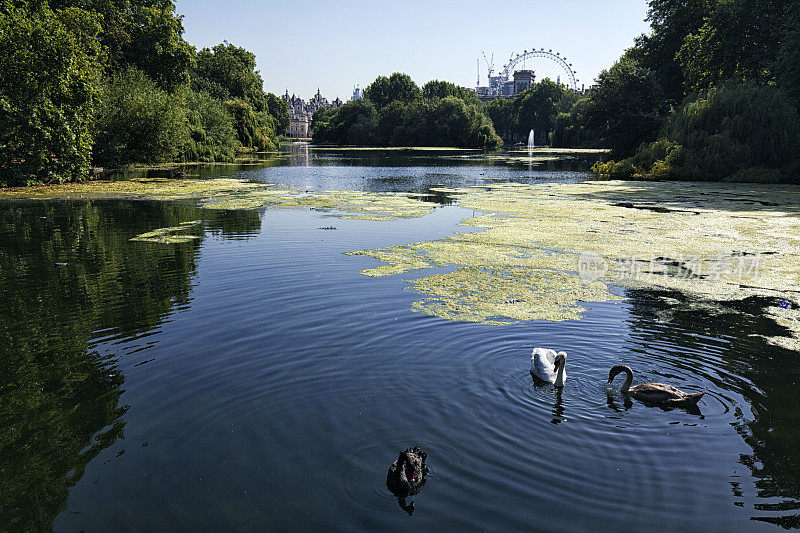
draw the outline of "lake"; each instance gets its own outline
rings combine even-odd
[[[421,193],[431,212],[419,217],[372,220],[345,218],[325,209],[208,210],[191,202],[111,199],[0,201],[0,529],[76,531],[363,530],[370,531],[577,530],[770,530],[800,527],[800,372],[799,353],[764,341],[779,326],[758,312],[767,298],[752,297],[720,307],[677,305],[688,297],[674,289],[609,287],[616,300],[583,302],[580,320],[518,320],[494,326],[411,311],[421,296],[406,282],[453,268],[443,267],[372,278],[359,273],[381,264],[373,257],[345,253],[432,240],[475,230],[459,224],[481,213],[461,205],[446,189],[494,184],[578,184],[592,179],[585,156],[505,154],[438,150],[334,150],[292,145],[285,152],[248,165],[188,168],[202,177],[234,177],[301,190]],[[660,380],[690,391],[707,391],[697,411],[647,406],[605,386],[609,368],[621,362],[635,369],[637,383]],[[401,502],[386,489],[386,471],[401,450],[414,444],[427,451],[430,472],[420,493]],[[529,372],[531,350],[538,345],[568,352],[568,379],[562,391],[535,381]],[[193,220],[190,242],[163,244],[129,240],[154,229],[175,227]]]

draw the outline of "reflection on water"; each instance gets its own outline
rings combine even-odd
[[[688,361],[688,371],[706,374],[705,378],[726,395],[721,401],[728,401],[728,390],[742,395],[752,413],[748,417],[737,413],[734,426],[752,451],[740,455],[740,462],[750,470],[754,478],[758,500],[754,505],[753,520],[771,523],[787,528],[800,527],[800,383],[800,360],[797,353],[768,344],[752,336],[755,331],[766,336],[787,334],[782,327],[763,317],[761,310],[776,303],[770,298],[753,298],[729,304],[721,310],[674,311],[663,300],[646,293],[633,293],[632,331],[642,345],[670,342],[673,332],[684,332],[701,338],[726,339],[729,345],[717,360]],[[735,497],[743,496],[740,483],[732,482]],[[660,321],[657,329],[650,326],[655,319]],[[668,296],[680,299],[681,295],[672,293]],[[734,502],[743,505],[738,497]]]
[[[498,327],[445,321],[407,311],[417,296],[404,288],[414,275],[369,279],[357,274],[375,260],[342,252],[437,238],[459,230],[458,221],[472,213],[453,205],[445,194],[432,199],[443,205],[425,217],[387,222],[331,219],[328,213],[308,210],[212,211],[177,202],[0,202],[0,526],[0,530],[109,530],[121,523],[131,529],[252,530],[492,530],[695,529],[700,525],[716,530],[800,527],[800,359],[751,335],[780,335],[780,327],[758,312],[770,302],[759,298],[715,307],[673,306],[682,295],[629,290],[625,304],[589,303],[583,321],[522,323]],[[496,161],[484,165],[473,152],[448,154],[327,151],[298,146],[269,166],[214,171],[298,188],[413,191],[490,181],[579,180],[587,176],[572,170],[549,171]],[[618,362],[633,367],[637,382],[660,381],[688,390],[706,390],[698,412],[651,408],[605,386],[609,368]],[[429,482],[414,500],[398,501],[385,487],[386,471],[399,450],[416,444],[428,452]],[[533,381],[528,370],[533,346],[548,346],[569,352],[569,378],[563,390]],[[201,240],[172,245],[128,241],[137,234],[202,219]]]
[[[47,530],[64,507],[70,487],[80,481],[88,464],[123,435],[127,406],[120,403],[125,377],[119,368],[117,355],[95,349],[113,339],[145,336],[167,318],[173,309],[189,305],[197,246],[161,247],[127,242],[137,232],[189,220],[198,214],[193,207],[177,204],[137,202],[51,203],[0,205],[0,364],[0,507],[3,529]],[[225,232],[259,231],[256,213],[223,214],[209,222],[209,227]]]

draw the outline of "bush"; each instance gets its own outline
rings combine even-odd
[[[186,141],[181,150],[181,160],[186,161],[200,161],[211,162],[218,161],[233,162],[239,144],[233,118],[220,102],[216,100],[206,93],[187,90],[182,96],[186,107],[188,134]]]
[[[131,68],[112,76],[106,85],[96,119],[97,130],[94,157],[98,164],[115,168],[132,164],[147,164],[174,161],[187,140],[188,132],[182,99],[157,87],[156,83],[140,71]]]

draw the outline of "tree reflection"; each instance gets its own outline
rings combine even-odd
[[[48,530],[66,503],[69,489],[79,481],[90,461],[124,434],[126,405],[119,405],[125,379],[117,365],[117,354],[108,357],[92,350],[91,341],[101,329],[104,336],[129,337],[158,326],[175,306],[188,304],[200,241],[177,245],[130,242],[128,238],[146,231],[204,217],[225,234],[252,233],[260,228],[258,213],[227,217],[221,213],[199,212],[193,205],[176,203],[99,201],[94,202],[0,203],[0,420],[0,530]]]
[[[657,293],[645,291],[631,291],[632,336],[643,345],[669,343],[680,347],[693,341],[687,332],[728,339],[730,344],[723,356],[726,371],[753,386],[723,383],[722,387],[736,388],[748,401],[755,416],[751,421],[746,420],[734,426],[753,452],[740,457],[741,463],[747,466],[756,480],[757,496],[766,502],[755,504],[757,513],[753,520],[771,523],[787,528],[800,527],[800,412],[800,359],[796,352],[770,345],[754,335],[788,335],[789,331],[763,315],[761,310],[777,302],[773,299],[754,297],[738,302],[726,302],[724,307],[711,310],[667,302]],[[670,298],[685,302],[685,298],[678,293],[668,293]],[[657,314],[664,327],[652,328]]]

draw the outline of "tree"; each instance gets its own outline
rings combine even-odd
[[[364,89],[364,98],[369,100],[379,109],[387,105],[391,102],[397,100],[405,103],[409,103],[421,97],[421,91],[414,81],[407,74],[397,73],[393,73],[390,77],[380,76]]]
[[[94,156],[97,163],[113,167],[118,167],[130,164],[147,164],[174,161],[187,138],[186,118],[181,98],[158,87],[154,81],[138,70],[131,68],[111,76],[103,92],[102,103],[98,110],[96,120],[97,135]]]
[[[483,108],[485,113],[491,120],[497,133],[504,139],[510,141],[514,139],[517,130],[517,126],[516,122],[517,118],[515,111],[513,102],[509,99],[501,98],[497,98],[485,104]]]
[[[609,69],[600,72],[597,85],[590,95],[585,111],[586,127],[597,132],[603,146],[611,148],[616,154],[624,156],[631,155],[641,143],[654,140],[666,114],[663,93],[654,73],[650,70],[639,65],[637,61],[626,54]]]
[[[775,70],[780,48],[781,39],[776,39],[775,34],[785,33],[783,26],[784,14],[780,8],[783,3],[770,0],[732,0],[717,3],[701,27],[694,33],[687,36],[677,56],[682,68],[687,90],[705,90],[724,81],[752,81],[775,82]]]
[[[246,101],[242,99],[235,99],[224,102],[225,107],[233,117],[238,139],[243,146],[260,151],[265,151],[275,149],[275,129],[274,120],[268,112],[258,112]]]
[[[175,15],[175,6],[172,0],[47,0],[52,9],[62,9],[71,8],[80,9],[97,18],[103,29],[97,38],[105,53],[108,74],[122,71],[132,66],[144,72],[163,89],[173,92],[186,81],[193,61],[193,47],[183,39],[182,17]]]
[[[545,78],[514,99],[513,103],[516,115],[516,132],[517,138],[527,138],[530,131],[534,130],[536,138],[542,140],[542,144],[549,142],[549,135],[554,128],[556,116],[561,112],[568,111],[576,98],[573,92],[561,85]]]
[[[480,103],[475,92],[458,86],[450,82],[437,80],[431,80],[424,85],[422,89],[422,96],[427,99],[434,99],[439,100],[451,96],[458,98],[469,104],[479,105]]]
[[[267,97],[263,89],[263,81],[259,73],[256,69],[255,54],[245,49],[231,44],[226,41],[211,48],[204,48],[198,52],[194,74],[201,80],[194,83],[202,84],[196,88],[203,89],[203,84],[215,84],[225,91],[226,99],[242,99],[259,112],[268,110]]]
[[[633,157],[621,161],[597,165],[598,172],[622,178],[641,177],[652,179],[667,179],[713,181],[787,181],[798,182],[800,163],[797,148],[800,137],[800,118],[786,95],[775,87],[750,84],[732,84],[713,88],[695,98],[687,98],[682,107],[671,114],[657,141],[641,147]]]
[[[92,115],[99,91],[100,70],[97,66],[101,57],[96,38],[99,28],[95,18],[82,10],[72,9],[53,11],[45,3],[16,8],[10,1],[0,5],[0,185],[24,185],[34,181],[48,183],[84,179],[88,174],[93,141]]]
[[[197,93],[187,89],[181,95],[186,111],[188,134],[181,150],[180,158],[184,161],[205,161],[209,162],[222,161],[233,162],[239,144],[233,118],[222,103],[203,92]]]
[[[283,135],[287,131],[289,124],[288,106],[286,102],[272,93],[267,93],[267,97],[269,113],[275,120],[276,135]]]
[[[651,35],[643,35],[636,39],[636,45],[626,52],[625,56],[651,72],[654,80],[660,87],[661,97],[669,104],[677,105],[685,97],[683,71],[676,56],[683,46],[686,36],[697,32],[710,12],[711,8],[718,0],[649,0],[648,20],[651,26]]]

